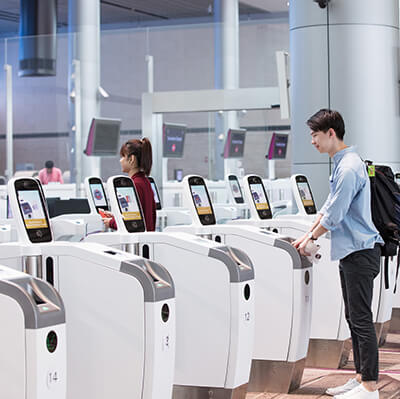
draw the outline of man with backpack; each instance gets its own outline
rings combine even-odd
[[[374,278],[379,274],[380,268],[381,246],[384,242],[372,220],[371,211],[371,195],[370,182],[365,164],[352,147],[348,147],[343,141],[345,126],[342,116],[336,111],[321,109],[308,120],[307,124],[311,130],[311,142],[320,153],[328,153],[333,161],[333,167],[330,179],[330,193],[316,220],[307,234],[297,240],[293,244],[301,254],[306,255],[306,247],[309,241],[315,241],[327,231],[331,231],[331,260],[340,260],[339,268],[346,319],[351,330],[356,376],[341,386],[327,389],[326,393],[337,399],[379,399],[379,394],[376,384],[378,377],[378,348],[371,308]]]

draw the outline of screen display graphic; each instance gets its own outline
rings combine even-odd
[[[35,190],[26,190],[17,192],[20,209],[21,209],[25,225],[27,229],[33,229],[48,228],[45,214],[41,203],[39,191]]]
[[[105,196],[102,185],[100,184],[91,184],[90,187],[93,199],[96,207],[107,206],[107,204]]]
[[[229,180],[232,193],[235,199],[236,198],[242,198],[242,193],[239,185],[237,181],[235,180]]]
[[[205,186],[201,185],[192,185],[191,187],[192,195],[197,211],[199,215],[203,215],[212,214],[212,210],[210,205],[206,191]]]
[[[299,192],[302,202],[304,206],[314,206],[314,204],[311,192],[307,182],[297,182],[297,184]]]
[[[116,189],[117,197],[119,205],[124,221],[133,220],[141,220],[141,216],[138,204],[137,205],[135,194],[132,187],[117,187]]]
[[[268,210],[269,206],[266,198],[264,192],[262,184],[250,184],[250,188],[253,199],[257,210]]]

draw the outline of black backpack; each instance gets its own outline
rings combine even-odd
[[[365,161],[371,185],[371,212],[373,222],[385,243],[382,248],[382,254],[385,258],[385,285],[387,289],[389,285],[388,278],[388,267],[389,257],[396,256],[398,251],[400,236],[400,192],[399,187],[395,181],[393,172],[390,167],[382,165],[373,165],[371,161]],[[399,255],[397,261],[396,282],[399,269]]]

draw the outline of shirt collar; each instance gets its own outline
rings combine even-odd
[[[341,161],[340,160],[344,157],[344,155],[350,152],[355,152],[355,148],[354,146],[350,146],[341,150],[334,154],[333,159],[334,163],[337,164]]]

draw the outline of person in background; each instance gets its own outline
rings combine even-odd
[[[146,137],[141,140],[137,139],[130,140],[123,144],[120,150],[121,157],[120,162],[122,172],[127,173],[134,183],[144,215],[145,225],[147,231],[155,231],[156,223],[156,206],[153,191],[150,182],[146,177],[150,175],[152,164],[152,147],[150,142]],[[113,215],[109,212],[103,211],[107,215],[103,219],[105,226],[115,230],[118,229]]]
[[[39,179],[43,185],[45,185],[49,183],[59,183],[63,184],[64,182],[62,176],[61,170],[58,168],[54,167],[54,162],[50,160],[49,160],[45,162],[45,168],[41,169],[39,172]]]

